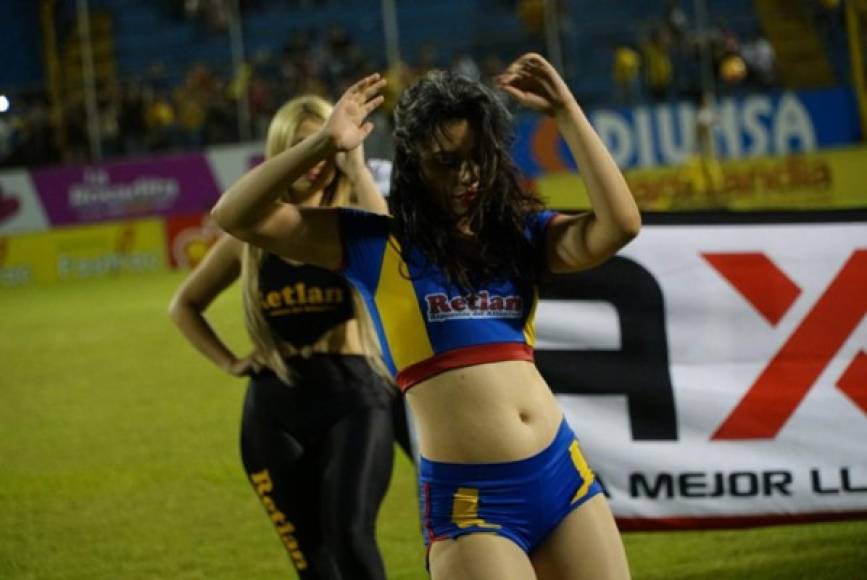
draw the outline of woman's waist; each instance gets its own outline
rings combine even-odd
[[[516,481],[535,478],[547,471],[558,462],[563,451],[568,449],[576,435],[562,417],[555,433],[540,450],[524,458],[509,461],[461,463],[434,461],[422,456],[419,465],[419,477],[422,482],[431,481],[466,485],[468,481],[492,479]]]
[[[449,370],[418,384],[406,395],[416,421],[422,455],[431,460],[458,463],[484,463],[519,460],[529,457],[544,448],[555,434],[562,419],[562,412],[547,384],[532,363],[524,361],[504,361]]]
[[[406,392],[417,385],[425,382],[441,373],[464,367],[473,367],[506,361],[533,361],[534,357],[533,348],[524,342],[507,341],[477,344],[473,344],[443,351],[399,369],[395,378],[402,392]]]
[[[290,342],[284,339],[278,339],[276,342],[279,353],[286,358],[300,357],[305,358],[315,354],[355,355],[364,356],[371,353],[366,353],[355,320],[350,320],[327,331],[314,341],[307,344],[299,344]]]

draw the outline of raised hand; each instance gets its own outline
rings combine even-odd
[[[356,83],[347,89],[335,105],[331,114],[325,123],[322,129],[331,139],[338,151],[351,151],[360,145],[373,129],[373,124],[366,120],[369,114],[383,103],[384,97],[380,94],[387,81],[377,73],[369,76]]]
[[[537,53],[528,53],[521,56],[508,66],[506,70],[495,79],[499,87],[510,95],[521,104],[529,108],[548,115],[553,115],[564,109],[567,104],[574,102],[574,98],[561,76],[549,62]]]

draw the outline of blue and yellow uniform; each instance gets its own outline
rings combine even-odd
[[[379,336],[385,358],[403,392],[433,375],[453,368],[505,360],[532,360],[535,339],[534,316],[538,297],[535,287],[522,287],[510,278],[487,283],[470,294],[458,290],[443,273],[418,254],[404,261],[399,243],[391,233],[391,218],[348,209],[340,209],[340,224],[344,261],[342,271],[363,296]],[[574,509],[602,490],[580,451],[575,435],[564,420],[555,438],[546,449],[530,458],[514,462],[474,465],[435,462],[422,458],[419,468],[421,516],[425,544],[470,533],[487,532],[507,537],[529,553]],[[548,210],[529,214],[524,232],[532,246],[542,255],[546,228],[556,214]]]
[[[402,259],[399,242],[390,234],[390,217],[341,208],[340,216],[344,255],[343,273],[357,288],[364,298],[378,333],[385,359],[403,392],[423,380],[446,370],[463,366],[506,360],[532,360],[535,339],[534,318],[537,296],[534,288],[520,288],[512,279],[488,283],[468,296],[448,281],[444,273],[431,266],[419,253],[407,262]],[[530,214],[525,233],[534,246],[542,242],[546,225],[556,214],[549,210]]]

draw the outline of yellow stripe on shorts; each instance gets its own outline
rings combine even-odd
[[[574,440],[570,447],[570,452],[571,458],[575,467],[582,479],[582,484],[578,490],[570,503],[574,503],[584,496],[593,482],[594,476],[581,452],[578,441]]]
[[[474,488],[458,488],[454,494],[453,499],[452,520],[459,528],[478,527],[492,529],[498,529],[502,526],[495,524],[491,524],[478,517],[479,503],[479,490]]]

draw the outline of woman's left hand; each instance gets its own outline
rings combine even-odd
[[[547,60],[537,53],[527,53],[517,59],[501,74],[496,77],[496,81],[499,87],[510,95],[521,104],[529,108],[547,115],[553,115],[565,108],[570,102],[574,103],[574,98],[565,82],[553,66]]]
[[[348,88],[334,106],[330,115],[320,131],[329,137],[338,152],[351,151],[360,145],[373,129],[373,125],[366,117],[384,102],[384,98],[381,93],[387,82],[378,73],[366,77]]]

